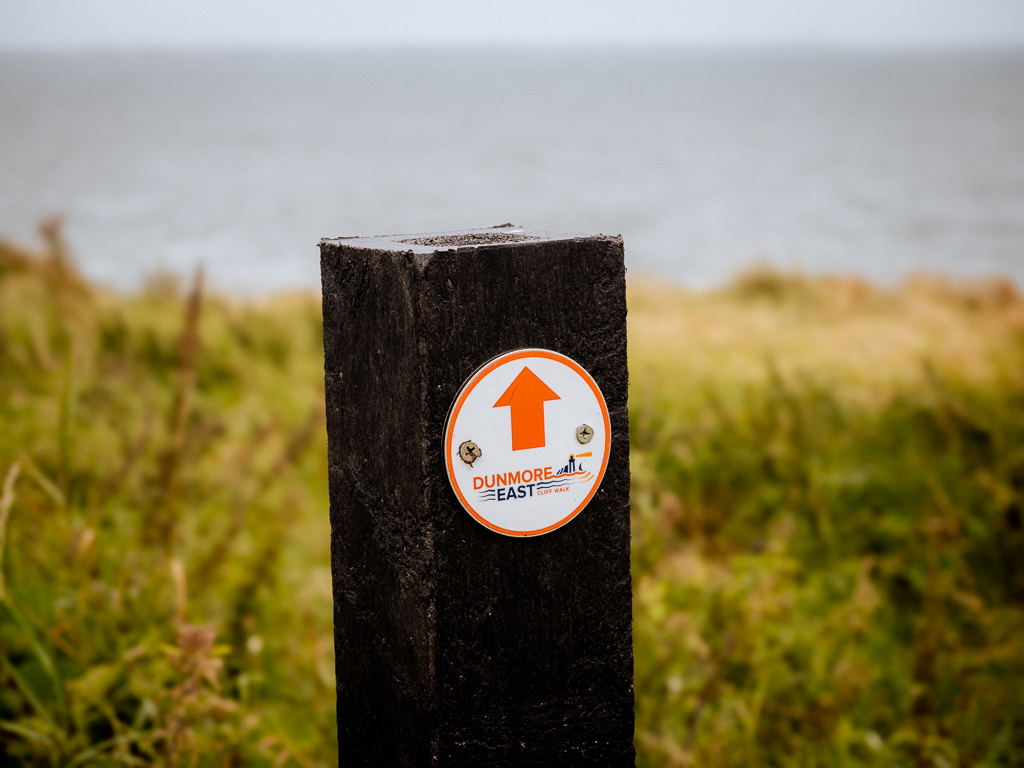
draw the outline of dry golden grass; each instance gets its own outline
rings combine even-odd
[[[809,372],[852,390],[910,384],[926,376],[929,363],[952,367],[965,376],[980,381],[997,373],[999,356],[1010,342],[1024,334],[1024,301],[1012,283],[1004,279],[956,283],[936,277],[916,276],[889,290],[854,277],[814,278],[759,269],[740,276],[725,288],[702,293],[650,282],[630,282],[628,293],[631,373],[640,388],[653,381],[668,381],[688,389],[758,383],[776,373],[786,376]]]

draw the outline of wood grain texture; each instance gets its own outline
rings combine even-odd
[[[633,720],[625,278],[621,238],[542,235],[538,240],[432,250],[400,245],[401,235],[390,242],[353,240],[321,241],[340,754],[342,766],[632,766]],[[572,523],[546,535],[526,539],[501,537],[478,524],[459,506],[445,475],[442,442],[446,414],[461,385],[478,366],[500,353],[523,347],[548,348],[573,358],[591,373],[605,395],[613,429],[607,475],[591,504]]]

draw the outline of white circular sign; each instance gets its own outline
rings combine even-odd
[[[547,533],[569,522],[592,500],[607,468],[610,445],[610,421],[606,403],[594,379],[578,364],[560,353],[539,349],[525,349],[503,354],[478,369],[463,386],[450,409],[445,429],[445,460],[450,483],[462,506],[480,523],[494,531],[509,536],[533,536]]]

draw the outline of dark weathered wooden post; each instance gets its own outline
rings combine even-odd
[[[532,231],[508,226],[451,233],[323,240],[321,250],[340,755],[342,766],[626,766],[634,763],[625,279],[622,238]]]

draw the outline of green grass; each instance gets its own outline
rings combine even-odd
[[[85,284],[59,259],[40,260],[8,247],[0,251],[0,467],[7,474],[5,588],[0,607],[0,731],[9,762],[36,765],[192,764],[325,765],[336,763],[329,556],[319,307],[312,297],[286,297],[256,306],[199,295],[181,296],[166,277],[136,297],[109,296]]]
[[[635,296],[634,357],[651,365],[631,401],[632,436],[637,740],[641,765],[1024,766],[1024,382],[1021,303],[1009,286],[997,282],[956,290],[921,281],[888,293],[849,281],[793,279],[762,274],[744,277],[722,295],[674,296],[671,309],[642,287]],[[653,359],[666,313],[674,318],[678,350]],[[881,340],[869,365],[861,350]],[[859,296],[851,303],[841,297],[852,284]]]
[[[638,765],[647,766],[1024,766],[1024,305],[1011,285],[997,281],[958,288],[922,278],[888,291],[851,279],[813,279],[761,270],[741,277],[723,291],[696,293],[638,284],[629,289]],[[14,765],[311,766],[337,764],[320,316],[317,297],[294,295],[241,303],[156,277],[137,295],[114,294],[89,285],[75,273],[55,227],[44,255],[0,243],[0,763]]]

